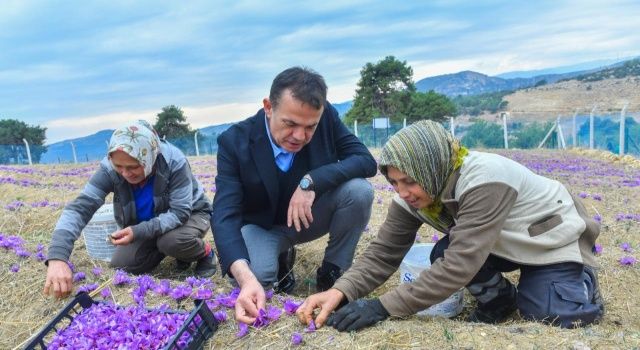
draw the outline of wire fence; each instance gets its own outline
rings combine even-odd
[[[559,118],[545,118],[524,121],[518,118],[502,118],[498,117],[480,118],[454,118],[452,128],[449,122],[443,123],[444,127],[452,131],[456,137],[461,139],[463,144],[469,147],[498,148],[513,148],[528,149],[541,147],[546,148],[569,148],[576,147],[606,150],[616,154],[629,154],[640,158],[640,114],[629,113],[625,115],[623,133],[620,132],[621,117],[619,112],[606,114],[566,116]],[[108,139],[79,139],[57,143],[49,146],[25,145],[0,145],[0,164],[29,164],[30,160],[34,164],[47,164],[93,162],[102,159],[107,152],[108,142]],[[374,128],[373,123],[346,126],[369,148],[381,147],[392,136],[406,125],[402,122],[389,122],[382,128]],[[217,151],[217,134],[209,135],[200,134],[196,137],[192,136],[166,139],[189,156],[204,155],[214,155]],[[507,130],[505,143],[505,125]],[[619,151],[624,146],[624,152]]]

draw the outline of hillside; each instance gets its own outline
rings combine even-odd
[[[540,116],[547,116],[554,119],[558,114],[573,114],[578,107],[580,114],[588,114],[595,103],[599,113],[617,113],[628,102],[628,111],[638,111],[640,107],[640,77],[628,77],[617,79],[608,79],[590,82],[586,81],[571,80],[517,91],[503,98],[508,102],[507,109],[512,113],[513,117]]]

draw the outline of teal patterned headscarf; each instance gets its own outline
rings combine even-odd
[[[440,198],[448,180],[455,170],[461,166],[468,150],[460,145],[458,141],[438,123],[432,121],[424,120],[415,123],[401,130],[390,138],[383,148],[379,166],[382,173],[386,176],[388,166],[392,166],[416,181],[433,200],[433,204],[426,208],[422,208],[417,211],[429,225],[442,232],[447,232],[454,222],[452,216],[444,209]]]
[[[160,141],[156,132],[150,124],[142,119],[137,121],[128,123],[115,130],[110,140],[109,145],[108,154],[117,151],[122,151],[137,160],[144,168],[145,177],[147,177],[152,173],[154,164],[159,152],[159,145]]]

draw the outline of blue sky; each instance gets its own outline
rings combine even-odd
[[[540,69],[598,60],[607,60],[640,55],[640,2],[636,0],[586,1],[367,1],[325,0],[306,3],[298,1],[56,1],[2,0],[0,14],[0,118],[11,118],[48,127],[48,143],[87,135],[119,124],[132,117],[152,121],[163,106],[174,104],[181,107],[194,128],[244,119],[258,110],[274,76],[287,67],[299,64],[313,68],[324,76],[329,86],[329,100],[340,102],[352,99],[361,68],[368,62],[376,62],[390,54],[414,67],[414,81],[428,76],[472,70],[491,75],[512,71]]]

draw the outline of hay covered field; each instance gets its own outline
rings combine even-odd
[[[220,318],[227,317],[213,338],[206,343],[205,348],[339,348],[514,349],[640,349],[640,297],[640,264],[635,263],[640,245],[640,167],[637,160],[621,159],[600,152],[512,151],[497,151],[524,164],[537,173],[554,178],[568,185],[571,192],[581,196],[590,214],[602,221],[602,231],[599,240],[600,286],[606,305],[606,314],[601,324],[573,330],[565,330],[520,320],[517,315],[509,322],[498,325],[470,324],[462,321],[476,303],[466,293],[463,313],[454,319],[412,317],[405,319],[388,320],[366,330],[344,334],[327,327],[308,333],[295,317],[285,313],[263,329],[250,327],[247,335],[239,337],[232,309],[219,305],[215,310]],[[57,301],[42,294],[46,270],[42,260],[52,231],[65,203],[74,199],[98,165],[94,163],[75,165],[0,166],[0,349],[20,347],[63,307],[69,300]],[[105,262],[89,259],[82,237],[76,243],[71,262],[75,265],[76,273],[83,272],[85,276],[74,287],[97,288],[92,293],[98,300],[107,288],[112,294],[108,297],[121,305],[134,304],[135,275],[131,284],[115,285],[114,272]],[[298,282],[294,296],[274,296],[268,304],[280,308],[287,298],[301,302],[314,288],[315,270],[321,261],[326,240],[300,246],[294,271]],[[370,224],[362,236],[357,253],[361,252],[374,237],[385,216],[393,191],[380,174],[371,179],[376,191]],[[192,169],[212,199],[215,192],[215,159],[211,157],[191,158]],[[175,272],[173,258],[168,258],[151,274],[155,281],[168,279],[172,288],[188,284],[184,281],[191,274]],[[189,299],[178,303],[173,299],[150,290],[144,297],[145,306],[151,307],[167,304],[173,309],[193,306]],[[218,273],[213,279],[211,300],[226,300],[233,287]],[[373,294],[379,295],[399,284],[399,278],[397,273]],[[422,227],[417,241],[431,241],[434,231]],[[291,338],[294,333],[302,334],[302,344],[294,345]]]

